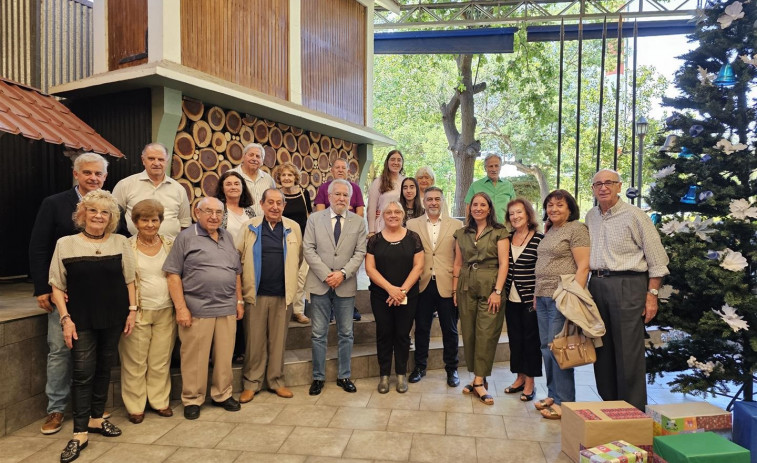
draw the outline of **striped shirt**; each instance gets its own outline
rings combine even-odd
[[[535,286],[535,268],[537,257],[537,248],[544,235],[536,231],[533,236],[529,241],[517,259],[514,262],[512,250],[509,254],[509,265],[505,288],[511,288],[513,284],[521,300],[520,302],[527,303],[531,302],[533,298]],[[512,248],[512,236],[511,234],[510,241]]]
[[[589,229],[591,240],[590,268],[593,270],[608,269],[612,271],[625,271],[648,272],[650,278],[663,277],[669,273],[667,266],[670,261],[661,243],[660,235],[648,216],[640,209],[620,200],[606,212],[602,214],[598,206],[591,209],[586,215],[585,222]]]

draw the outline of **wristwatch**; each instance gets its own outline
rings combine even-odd
[[[502,290],[494,288],[496,289],[494,290],[495,294],[500,295],[501,295]]]
[[[653,289],[648,289],[648,291],[646,291],[656,297],[658,297],[659,293],[660,292],[656,289],[652,288]]]
[[[346,280],[347,278],[346,271],[344,269],[340,269],[340,271],[342,274],[344,279]]]

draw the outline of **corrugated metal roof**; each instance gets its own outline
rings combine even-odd
[[[0,131],[18,134],[30,139],[39,140],[43,139],[48,143],[63,144],[68,148],[94,152],[119,157],[124,157],[123,153],[98,134],[94,130],[75,115],[65,106],[53,97],[45,94],[38,90],[0,77]]]

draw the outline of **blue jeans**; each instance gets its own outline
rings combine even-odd
[[[310,299],[311,321],[312,325],[311,336],[312,345],[313,379],[325,381],[326,377],[326,370],[325,366],[330,316],[333,308],[338,334],[338,379],[351,378],[351,355],[353,344],[353,319],[354,297],[339,297],[332,288],[323,295],[311,294]]]
[[[548,397],[552,397],[557,405],[563,402],[575,402],[575,392],[574,369],[561,369],[557,363],[548,345],[563,328],[565,318],[557,308],[554,300],[550,297],[541,297],[537,298],[537,314],[540,343],[540,347],[544,363],[548,390]]]
[[[52,312],[48,314],[48,327],[47,340],[49,351],[47,358],[47,378],[45,390],[48,400],[47,414],[55,412],[63,413],[68,401],[71,385],[72,363],[71,353],[69,349],[65,344],[62,331],[60,324],[60,316],[56,307]]]

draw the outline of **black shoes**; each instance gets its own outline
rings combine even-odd
[[[343,379],[337,379],[337,385],[342,388],[345,392],[351,393],[355,393],[357,390],[356,386],[352,382],[349,378],[345,378]]]
[[[412,372],[408,378],[409,383],[416,383],[420,381],[426,374],[426,370],[416,367]]]
[[[457,387],[460,383],[459,377],[457,372],[458,371],[455,370],[451,371],[447,371],[447,385],[450,387]]]
[[[73,461],[77,459],[80,455],[80,451],[86,448],[88,444],[88,441],[81,444],[79,440],[71,439],[61,454],[60,459],[60,463],[68,463]]]
[[[242,408],[239,402],[231,396],[225,400],[220,402],[212,401],[212,404],[215,406],[224,408],[227,411],[238,411]]]
[[[320,394],[324,386],[325,382],[326,381],[320,380],[313,380],[310,387],[309,391],[309,395],[313,396],[318,395]]]
[[[354,307],[353,316],[353,320],[356,321],[361,321],[362,317],[362,316],[356,307]]]
[[[189,405],[184,407],[184,415],[185,419],[192,420],[199,418],[200,414],[200,406],[196,405]]]
[[[97,428],[92,427],[88,427],[88,432],[100,434],[106,437],[116,437],[122,434],[121,430],[116,426],[111,423],[107,420],[103,420],[101,426]]]

